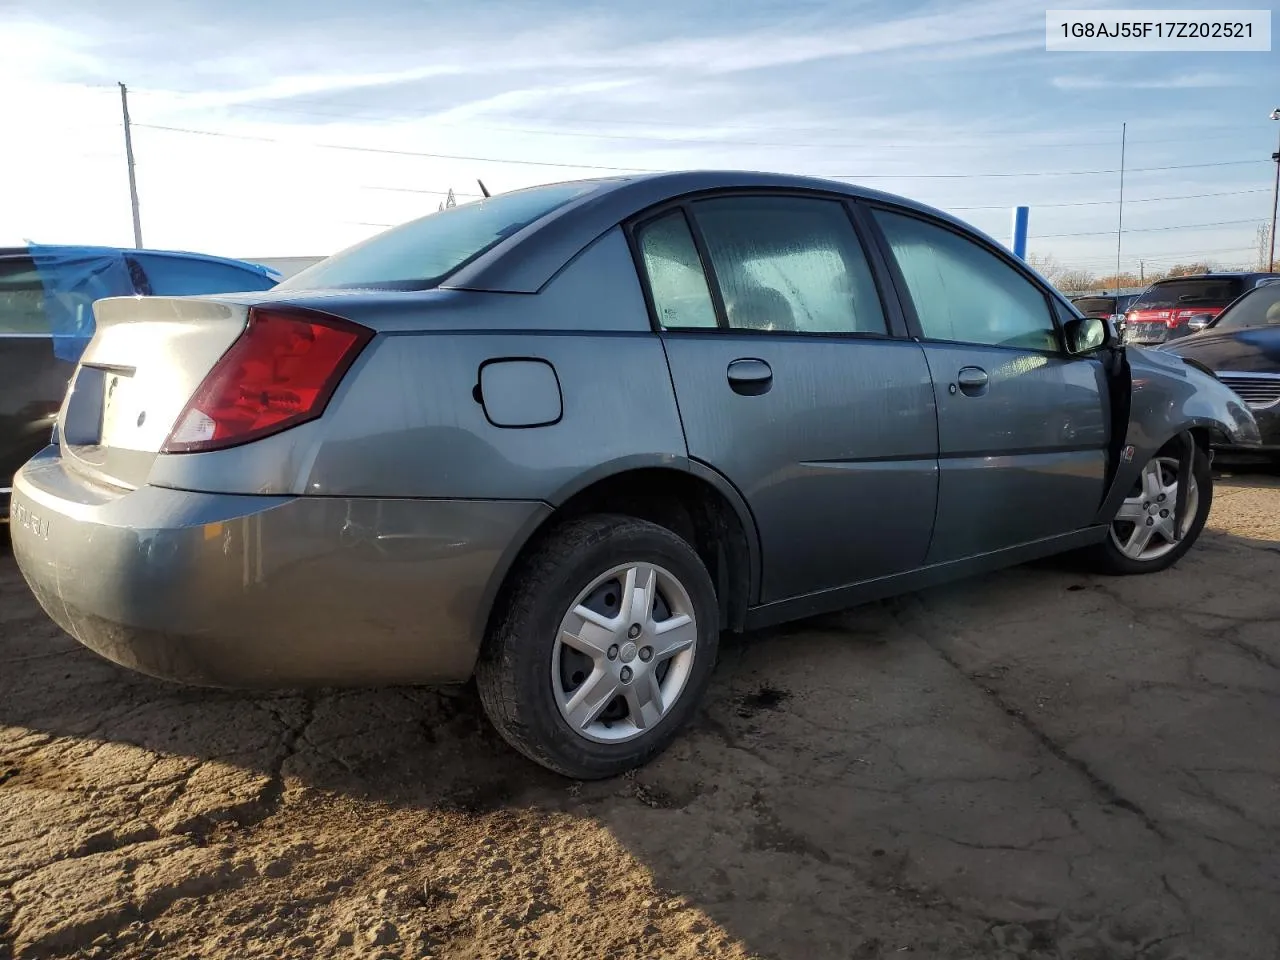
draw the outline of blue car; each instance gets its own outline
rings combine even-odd
[[[34,245],[0,249],[0,519],[8,516],[11,481],[19,466],[45,446],[76,363],[94,333],[93,302],[106,297],[145,295],[173,296],[268,290],[276,285],[280,274],[256,264],[200,254],[165,251],[54,245]]]

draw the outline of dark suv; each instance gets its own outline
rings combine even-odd
[[[267,290],[279,282],[276,272],[252,263],[199,254],[97,247],[31,245],[26,247],[0,248],[0,522],[8,517],[11,479],[21,465],[45,446],[72,373],[94,330],[93,302],[104,297],[139,295],[185,295]]]
[[[1163,343],[1192,333],[1207,320],[1217,316],[1231,302],[1249,290],[1269,281],[1280,279],[1280,274],[1256,272],[1206,274],[1171,278],[1153,283],[1130,305],[1125,317],[1124,334],[1126,342],[1143,345]],[[1196,324],[1189,323],[1195,317],[1205,318]]]

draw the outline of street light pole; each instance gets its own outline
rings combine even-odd
[[[1280,138],[1277,142],[1277,150],[1272,157],[1276,165],[1276,172],[1273,190],[1272,214],[1271,221],[1269,259],[1264,269],[1269,272],[1274,268],[1275,258],[1277,215],[1277,208],[1280,204]],[[1272,111],[1270,118],[1274,121],[1280,121],[1280,107]]]

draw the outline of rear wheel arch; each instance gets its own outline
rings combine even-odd
[[[525,558],[564,522],[592,514],[622,514],[655,523],[677,534],[691,544],[710,574],[718,596],[722,627],[737,631],[743,629],[747,609],[755,595],[759,580],[758,541],[753,518],[737,491],[713,470],[689,460],[677,466],[630,466],[577,485],[569,496],[555,498],[552,513],[544,514],[497,572],[486,592],[485,616],[479,641],[483,643]]]

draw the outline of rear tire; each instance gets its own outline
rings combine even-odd
[[[1191,502],[1192,493],[1188,493],[1188,516],[1181,538],[1173,543],[1159,531],[1172,532],[1171,523],[1162,523],[1160,511],[1166,503],[1171,511],[1173,495],[1168,486],[1163,487],[1168,499],[1158,502],[1156,496],[1143,496],[1150,492],[1141,486],[1149,471],[1153,471],[1156,479],[1163,478],[1180,485],[1182,478],[1177,476],[1177,455],[1166,448],[1157,453],[1144,468],[1132,493],[1121,505],[1104,541],[1088,554],[1091,566],[1098,572],[1111,575],[1137,575],[1162,571],[1176,564],[1195,543],[1203,529],[1211,508],[1213,496],[1213,481],[1210,460],[1204,451],[1197,445],[1192,458],[1195,503]],[[1142,527],[1154,530],[1146,547],[1140,553],[1133,538],[1134,531]],[[1122,519],[1129,514],[1133,519]]]
[[[549,769],[576,779],[601,779],[641,766],[666,748],[697,709],[712,675],[719,637],[719,610],[712,580],[690,544],[663,526],[623,515],[595,515],[566,522],[551,532],[517,568],[493,621],[476,668],[477,686],[485,712],[502,737],[519,752]]]

